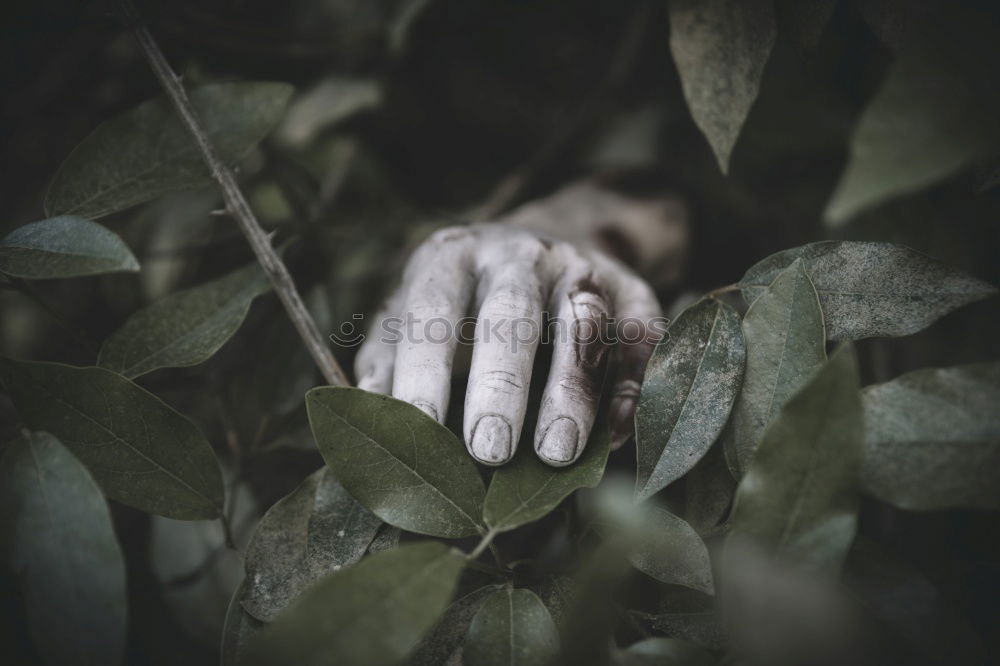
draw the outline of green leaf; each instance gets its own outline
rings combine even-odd
[[[401,532],[400,528],[383,523],[380,527],[367,550],[367,554],[373,554],[397,548],[400,542]]]
[[[838,349],[798,394],[792,397],[782,409],[777,419],[768,427],[752,465],[738,486],[731,519],[733,537],[748,538],[754,543],[816,568],[837,570],[854,537],[862,453],[862,420],[857,363],[852,345],[847,343]]]
[[[727,172],[731,153],[746,118],[758,94],[762,75],[776,37],[775,17],[772,0],[672,0],[669,4],[670,48],[681,80],[682,88],[692,116],[710,144],[723,172]]]
[[[708,452],[692,469],[685,477],[684,487],[685,495],[685,519],[698,533],[703,533],[716,527],[727,516],[737,484],[726,463],[723,451],[726,439],[732,437],[732,428],[726,428],[720,437],[720,441],[713,445]]]
[[[354,500],[336,480],[329,468],[324,467],[312,474],[290,494],[271,507],[260,521],[246,550],[245,561],[246,573],[245,592],[241,599],[242,607],[258,620],[271,621],[310,585],[327,573],[345,568],[359,561],[366,552],[382,522]]]
[[[939,318],[962,306],[997,294],[996,288],[959,270],[902,245],[880,242],[821,241],[786,250],[767,257],[750,268],[739,284],[748,303],[752,303],[780,273],[797,260],[801,260],[814,285],[822,307],[828,340],[854,340],[870,337],[903,336],[922,330]]]
[[[463,663],[467,666],[549,666],[559,654],[559,636],[554,622],[541,600],[530,590],[507,587],[492,595],[482,606],[471,623],[465,642],[462,655]]]
[[[369,557],[351,568],[329,575],[309,590],[251,645],[248,664],[270,665],[284,663],[300,666],[326,666],[330,664],[349,664],[353,666],[387,666],[401,662],[447,607],[465,562],[461,554],[436,541],[404,546]]]
[[[195,188],[211,181],[211,175],[195,142],[166,99],[161,97],[148,101],[102,124],[77,146],[57,171],[46,195],[45,208],[49,215],[72,214],[94,218],[120,211],[172,191]],[[235,82],[206,85],[189,92],[190,100],[208,135],[225,162],[234,163],[245,155],[264,138],[280,119],[293,90],[288,84],[270,82]]]
[[[97,364],[132,379],[162,367],[179,367],[196,365],[210,358],[239,328],[245,318],[253,299],[269,290],[271,283],[260,267],[255,263],[214,281],[170,295],[134,313],[102,346]]]
[[[995,362],[911,372],[885,383],[867,387],[862,394],[865,423],[863,486],[868,493],[904,509],[939,509],[957,507],[1000,510],[1000,467],[996,464],[1000,456],[1000,363]]]
[[[596,486],[602,478],[610,448],[610,437],[604,424],[596,424],[582,455],[573,466],[558,468],[547,465],[538,460],[531,447],[521,446],[513,461],[495,471],[486,496],[483,515],[486,523],[493,531],[504,532],[541,518],[550,512],[564,499],[579,488]]]
[[[474,463],[453,433],[410,404],[386,396],[352,388],[320,387],[309,391],[306,401],[311,427],[321,454],[338,479],[353,497],[384,521],[408,531],[449,538],[469,536],[483,531],[480,522],[485,489]]]
[[[124,559],[115,535],[110,512],[98,486],[80,462],[51,434],[40,432],[28,434],[8,446],[0,462],[0,554],[5,557],[5,568],[17,578],[26,606],[27,623],[36,650],[46,664],[120,664],[125,645],[126,599]]]
[[[745,356],[745,345],[739,317],[732,308],[712,298],[705,298],[683,311],[671,325],[655,349],[647,366],[635,417],[637,438],[637,502],[648,498],[688,472],[709,449],[726,424],[741,385]]]
[[[765,429],[791,395],[800,389],[811,375],[826,360],[824,322],[815,288],[805,271],[802,260],[796,260],[774,278],[773,282],[753,301],[744,318],[743,328],[747,349],[743,386],[733,411],[733,438],[725,441],[732,446],[726,450],[726,459],[737,478],[748,468]]]
[[[898,37],[898,51],[880,88],[861,116],[851,137],[849,161],[823,215],[832,226],[842,225],[860,211],[896,196],[911,193],[954,174],[1000,147],[1000,128],[995,120],[1000,110],[1000,96],[993,82],[997,61],[995,45],[998,38],[994,16],[961,7],[935,13],[919,25],[907,26],[906,33]],[[909,7],[899,12],[904,18],[920,11]]]
[[[711,563],[706,546],[695,530],[683,520],[665,510],[650,506],[644,513],[641,526],[635,544],[629,551],[628,561],[639,570],[653,578],[665,583],[684,586],[710,594],[714,594]]]
[[[471,592],[454,601],[447,609],[435,626],[421,641],[407,662],[409,666],[438,666],[449,663],[456,651],[460,650],[469,626],[476,614],[488,598],[502,588],[498,585],[487,585]]]
[[[716,662],[712,655],[701,647],[687,641],[668,638],[649,638],[633,644],[626,649],[618,652],[615,659],[616,666],[710,666]]]
[[[135,272],[139,270],[139,263],[121,238],[101,225],[81,217],[66,215],[31,223],[15,229],[0,241],[0,273],[28,279],[65,278],[116,272]]]
[[[672,637],[687,640],[710,649],[721,649],[726,643],[724,632],[719,620],[719,614],[713,610],[708,611],[668,612],[648,616],[656,630]]]
[[[213,519],[220,515],[223,499],[223,485],[217,460],[204,435],[189,421],[153,395],[117,374],[101,368],[80,368],[56,363],[20,362],[0,357],[0,379],[23,420],[32,428],[52,432],[85,464],[109,497],[144,511],[182,520]]]
[[[237,588],[231,600],[227,610],[223,631],[220,651],[221,655],[220,666],[239,666],[244,663],[249,646],[261,632],[266,625],[256,619],[244,610],[240,603],[240,599],[244,593],[246,581],[244,580]]]

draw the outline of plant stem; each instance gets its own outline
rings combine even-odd
[[[476,560],[491,544],[497,532],[491,529],[484,535],[479,543],[467,557],[470,560]]]
[[[225,546],[231,550],[238,551],[229,518],[223,510],[219,518],[224,532]]]
[[[205,161],[222,190],[227,210],[236,220],[251,246],[259,262],[272,281],[275,290],[299,334],[326,381],[333,385],[348,385],[346,377],[330,350],[305,306],[286,267],[273,248],[267,235],[261,227],[236,181],[233,171],[222,161],[189,100],[183,86],[149,31],[140,21],[131,0],[116,0],[117,7],[127,26],[132,30],[140,48],[183,123],[197,143]]]
[[[740,283],[736,283],[728,285],[717,288],[707,294],[708,297],[714,298],[720,295],[740,290],[742,288]]]

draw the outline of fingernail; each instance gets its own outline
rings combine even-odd
[[[576,458],[579,434],[579,430],[576,424],[571,418],[561,417],[552,422],[548,428],[537,450],[539,456],[548,461],[555,463],[570,463]]]
[[[436,408],[427,402],[418,400],[413,402],[412,404],[420,409],[425,413],[436,421],[440,421]]]
[[[637,400],[630,396],[620,396],[612,399],[610,406],[610,415],[612,439],[611,444],[612,450],[617,450],[632,436],[634,428],[634,414]]]
[[[508,423],[500,417],[493,415],[481,417],[474,430],[471,445],[471,452],[474,457],[485,464],[496,465],[506,462],[511,457],[511,429]]]

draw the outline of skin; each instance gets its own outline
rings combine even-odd
[[[450,334],[464,318],[475,316],[474,342],[465,403],[463,431],[469,454],[486,465],[502,465],[513,457],[524,421],[539,334],[546,316],[561,334],[554,335],[552,361],[535,428],[534,448],[541,461],[554,466],[570,465],[580,457],[597,414],[612,355],[618,362],[611,384],[610,416],[615,448],[631,437],[635,407],[646,363],[663,328],[654,321],[662,313],[652,287],[612,253],[625,254],[633,265],[668,266],[675,272],[688,242],[683,208],[672,199],[633,199],[585,182],[520,208],[498,222],[445,228],[432,235],[410,256],[399,288],[375,317],[375,325],[357,355],[355,366],[359,387],[406,400],[440,422],[445,421],[458,339]],[[383,319],[412,316],[416,333],[394,343],[380,333]],[[601,333],[610,318],[632,322],[622,331],[632,342],[612,345]]]

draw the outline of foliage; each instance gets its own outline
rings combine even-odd
[[[636,412],[635,468],[625,452],[615,453],[602,420],[574,466],[545,466],[523,442],[511,463],[495,470],[477,466],[455,433],[456,413],[443,425],[404,401],[350,387],[321,386],[300,339],[275,301],[267,268],[251,262],[230,222],[210,216],[215,196],[189,192],[212,182],[200,150],[163,96],[110,115],[62,159],[47,190],[30,192],[49,217],[10,230],[0,241],[0,278],[6,290],[0,380],[4,392],[0,497],[4,606],[26,630],[17,648],[28,663],[118,664],[134,651],[166,613],[128,607],[164,595],[146,590],[147,513],[178,521],[219,521],[228,541],[246,540],[242,583],[232,594],[220,639],[222,664],[580,664],[850,663],[860,645],[885,644],[895,658],[938,660],[957,635],[963,664],[985,661],[975,626],[953,610],[949,589],[965,589],[961,611],[995,617],[995,600],[982,601],[974,583],[992,527],[976,533],[982,512],[1000,510],[1000,366],[995,357],[996,286],[972,274],[996,278],[996,192],[988,192],[998,148],[991,26],[978,9],[929,9],[893,19],[905,2],[673,1],[660,13],[639,1],[636,16],[670,22],[654,40],[664,61],[672,54],[679,108],[653,105],[682,152],[672,182],[681,188],[688,168],[707,221],[738,220],[723,245],[703,237],[691,289],[705,295],[677,313],[649,361]],[[441,166],[455,155],[478,153],[489,175],[509,136],[561,134],[568,107],[610,116],[604,97],[580,101],[560,68],[549,80],[534,59],[516,76],[444,95],[405,59],[422,48],[406,32],[439,25],[438,37],[454,38],[447,12],[420,1],[404,4],[390,30],[372,2],[378,47],[359,43],[354,66],[384,58],[403,83],[337,74],[321,80],[288,72],[309,91],[270,81],[204,82],[226,77],[192,71],[191,101],[226,163],[240,167],[240,185],[296,276],[323,331],[345,332],[354,312],[373,310],[394,257],[480,195],[473,166]],[[774,137],[803,138],[774,111],[776,93],[853,60],[863,61],[869,94],[814,94],[828,108],[784,111],[815,119],[806,158]],[[508,180],[537,191],[577,170],[584,158],[547,144]],[[553,111],[506,104],[509,82],[531,74],[529,99],[561,98]],[[252,485],[261,518],[240,526],[231,507],[240,484]],[[475,79],[473,66],[449,53],[448,77],[435,57],[431,81]],[[941,540],[954,550],[914,566],[889,550],[918,551]],[[462,144],[472,118],[501,139],[488,150]],[[433,187],[473,193],[466,202],[413,194]],[[325,40],[272,51],[294,59],[321,47]],[[945,561],[940,591],[919,569]],[[25,313],[33,302],[59,322],[56,329]],[[216,560],[163,587],[204,579]],[[757,158],[799,187],[774,185]],[[848,59],[845,44],[860,33],[865,49]],[[987,239],[952,232],[952,222]],[[162,237],[178,241],[163,258]],[[637,90],[665,77],[639,78]]]

